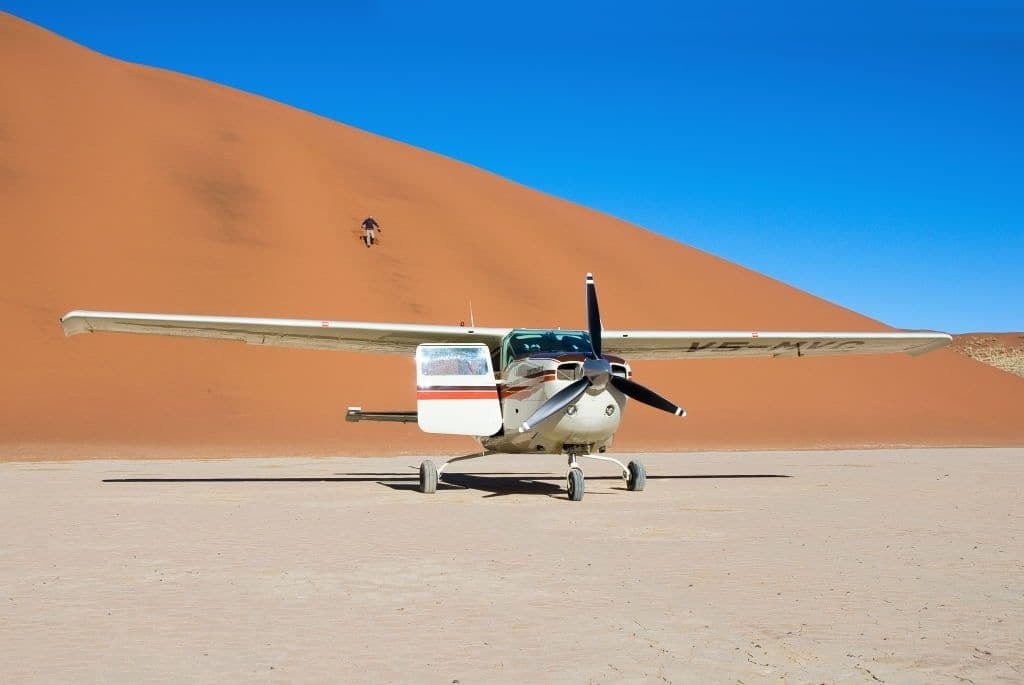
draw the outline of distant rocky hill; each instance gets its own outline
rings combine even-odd
[[[976,360],[1024,378],[1024,333],[968,333],[954,336],[954,348],[961,353]]]

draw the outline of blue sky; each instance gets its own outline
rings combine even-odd
[[[1024,330],[1024,3],[855,3],[842,8],[823,3],[531,2],[189,2],[60,2],[9,0],[2,8],[114,57],[181,71],[259,94],[474,164],[532,187],[593,207],[760,271],[892,325],[953,331]]]

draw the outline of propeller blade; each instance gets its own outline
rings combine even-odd
[[[594,279],[591,273],[587,273],[586,280],[586,289],[588,328],[592,343],[593,352],[596,358],[601,358],[602,354],[602,342],[601,338],[602,332],[600,316],[595,284]]]
[[[591,383],[589,378],[585,377],[572,383],[551,397],[526,421],[517,429],[521,433],[527,432],[563,409],[574,401],[587,390]]]
[[[637,401],[673,414],[677,416],[686,416],[685,410],[643,386],[630,380],[617,376],[611,376],[611,383],[619,390],[626,395]]]

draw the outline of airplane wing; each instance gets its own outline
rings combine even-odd
[[[904,352],[915,356],[950,344],[952,340],[949,334],[929,331],[862,332],[765,332],[743,331],[639,331],[607,330],[602,333],[602,351],[634,360],[716,358],[847,355],[852,354],[874,354]]]
[[[100,331],[237,340],[252,344],[300,348],[413,355],[418,344],[428,342],[481,342],[494,349],[512,329],[361,322],[83,311],[75,310],[60,319],[66,335]],[[727,331],[639,331],[605,330],[602,335],[604,352],[623,356],[629,360],[841,355],[903,352],[917,355],[948,345],[951,341],[949,334],[926,331],[900,332],[777,332]]]
[[[253,344],[299,348],[414,355],[417,345],[425,342],[484,343],[493,349],[511,329],[470,327],[311,320],[155,314],[85,311],[75,310],[60,318],[65,335],[102,331],[235,340]]]

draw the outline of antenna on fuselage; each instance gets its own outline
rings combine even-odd
[[[470,326],[475,329],[475,323],[473,311],[472,302],[473,301],[469,300],[470,318]]]

